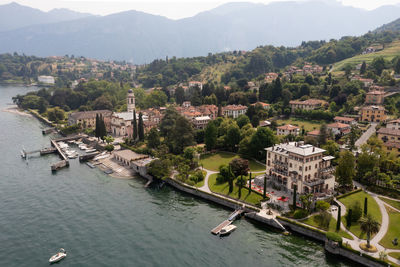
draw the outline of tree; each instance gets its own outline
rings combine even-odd
[[[366,233],[367,237],[367,248],[370,248],[370,239],[371,235],[372,235],[379,232],[380,224],[379,222],[374,219],[371,215],[366,215],[368,216],[363,217],[359,220],[361,232],[364,233]]]
[[[352,211],[352,216],[350,218],[352,222],[356,222],[361,218],[362,214],[362,210],[361,205],[359,201],[356,201],[351,204],[350,208]]]
[[[400,74],[400,57],[396,60],[395,64],[394,69],[397,74]]]
[[[240,141],[240,132],[239,127],[235,124],[231,124],[233,125],[230,125],[227,131],[227,133],[225,137],[225,143],[228,149],[234,152],[238,149],[236,148]]]
[[[250,155],[255,158],[263,160],[266,158],[265,152],[265,148],[273,146],[276,142],[276,138],[274,134],[271,129],[263,127],[259,127],[256,132],[256,133],[252,135],[249,146],[250,150],[252,154]]]
[[[104,149],[109,152],[112,152],[114,150],[114,146],[111,144],[106,144],[108,145],[104,146]]]
[[[357,128],[353,125],[352,127],[351,125],[351,130],[349,136],[349,145],[351,152],[355,147],[355,143],[357,140],[358,135],[357,132]]]
[[[112,136],[108,135],[106,136],[105,136],[104,140],[105,140],[107,144],[109,144],[113,142],[114,142],[114,138]]]
[[[141,111],[139,114],[138,130],[138,136],[140,141],[143,141],[144,139],[144,125]]]
[[[252,188],[251,189],[252,183],[252,174],[250,171],[249,177],[249,181],[248,194],[251,194]]]
[[[307,209],[307,212],[310,212],[311,207],[313,198],[313,194],[309,193],[311,194],[305,194],[300,196],[300,201],[301,201],[303,206],[306,211]]]
[[[352,69],[352,65],[350,64],[346,64],[344,68],[345,74],[347,78],[350,76]]]
[[[175,99],[177,104],[181,105],[185,100],[185,93],[183,88],[182,87],[178,87],[175,92]]]
[[[352,219],[352,209],[349,209],[346,217],[347,228],[350,228],[351,227]]]
[[[234,158],[229,164],[231,170],[235,177],[237,177],[241,175],[247,176],[248,175],[249,167],[249,161],[241,158]]]
[[[341,207],[339,204],[338,208],[337,223],[336,227],[336,231],[339,231],[341,226]]]
[[[349,151],[344,151],[340,153],[340,156],[338,161],[338,165],[335,173],[336,179],[340,186],[346,188],[351,188],[352,186],[352,182],[355,175],[355,158],[353,154]]]
[[[137,140],[138,136],[138,128],[136,116],[136,112],[134,109],[133,114],[133,122],[132,120],[133,128],[133,139],[136,140]]]
[[[243,114],[239,116],[238,117],[236,120],[237,124],[239,127],[240,128],[241,128],[249,123],[250,123],[250,120],[248,116],[247,118],[247,116]]]
[[[113,108],[113,106],[111,102],[104,96],[99,96],[93,103],[93,109],[96,110],[112,110]]]
[[[99,136],[103,141],[107,135],[107,132],[104,120],[101,114],[99,116],[99,135],[101,136]]]
[[[258,127],[259,123],[260,120],[258,115],[254,115],[251,120],[251,123],[253,127]]]
[[[209,151],[213,149],[214,149],[215,145],[216,145],[217,139],[218,130],[214,122],[211,122],[207,124],[205,131],[205,138],[204,136],[206,148]]]
[[[263,190],[263,199],[266,199],[266,191],[267,179],[266,175],[264,175],[264,179]]]
[[[325,145],[328,137],[329,136],[328,131],[327,125],[325,123],[321,125],[320,129],[320,133],[318,137],[318,143],[320,146]]]
[[[321,212],[323,211],[327,211],[329,209],[330,205],[328,202],[321,200],[319,201],[317,201],[316,204],[316,209]]]
[[[379,57],[374,58],[371,64],[376,74],[379,76],[383,73],[382,72],[385,68],[385,59],[381,56]]]
[[[365,217],[368,213],[368,199],[369,198],[365,197],[364,204],[364,215]]]
[[[96,114],[95,127],[95,137],[99,138],[100,137],[100,133],[99,114]]]
[[[293,205],[293,210],[295,211],[297,207],[297,185],[294,185],[293,200],[292,207]]]
[[[147,137],[147,146],[150,148],[156,148],[161,144],[160,139],[159,133],[156,127],[153,127],[149,132],[148,136]]]
[[[366,63],[364,60],[363,62],[360,69],[360,73],[361,75],[365,74],[366,70]]]
[[[58,122],[65,119],[65,114],[64,110],[60,109],[59,107],[55,107],[47,110],[47,114],[50,121]]]
[[[148,171],[150,175],[152,175],[154,178],[163,180],[164,179],[169,178],[171,173],[171,164],[167,161],[169,160],[154,159],[149,165]]]
[[[233,191],[233,184],[234,176],[231,169],[231,167],[229,164],[229,174],[228,179],[229,189],[229,193],[232,193]]]

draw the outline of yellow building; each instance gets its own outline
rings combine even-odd
[[[371,91],[366,94],[366,98],[365,103],[368,104],[377,105],[381,105],[385,102],[384,101],[385,92],[380,91],[376,90],[375,91]]]
[[[386,114],[385,110],[383,106],[366,106],[361,109],[361,121],[376,122],[385,122],[386,120]]]

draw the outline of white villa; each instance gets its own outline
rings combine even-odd
[[[321,193],[330,194],[334,191],[335,179],[333,173],[334,169],[331,165],[331,160],[335,158],[331,156],[323,156],[325,150],[309,144],[305,145],[299,142],[290,142],[277,145],[272,147],[266,148],[266,173],[269,183],[283,190],[293,192],[294,186],[297,186],[297,190],[300,194],[307,193]]]

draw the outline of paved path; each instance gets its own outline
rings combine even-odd
[[[389,227],[389,217],[385,207],[384,202],[377,197],[377,195],[373,194],[371,194],[371,195],[377,203],[379,207],[380,211],[382,215],[382,220],[380,229],[378,233],[371,239],[371,243],[376,246],[379,242],[385,235]]]
[[[355,146],[358,148],[360,148],[361,145],[365,144],[370,137],[376,132],[376,129],[377,123],[371,123],[371,125],[367,130],[367,131],[363,133],[361,137],[355,142]]]
[[[200,189],[209,193],[212,193],[208,185],[208,182],[210,175],[217,173],[219,172],[217,172],[208,170],[203,168],[203,170],[207,172],[207,173],[204,179],[205,181],[204,180],[204,184],[203,186],[198,189]]]

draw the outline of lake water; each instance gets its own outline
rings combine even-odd
[[[129,180],[122,180],[111,178],[97,169],[91,169],[75,160],[71,160],[71,166],[54,174],[51,173],[50,164],[59,160],[57,155],[33,156],[27,160],[20,159],[20,151],[23,145],[27,151],[50,146],[49,136],[42,136],[41,130],[45,127],[33,117],[0,111],[0,266],[47,266],[49,257],[61,247],[65,248],[68,254],[67,258],[60,262],[60,266],[261,266],[350,266],[350,263],[326,254],[321,244],[297,235],[285,236],[274,230],[252,222],[244,218],[234,223],[238,228],[232,235],[222,238],[210,234],[210,230],[228,217],[231,211],[219,206],[177,191],[167,186],[160,188],[144,188],[145,181],[140,178]],[[12,96],[35,89],[16,86],[0,86],[0,110],[7,108]]]

